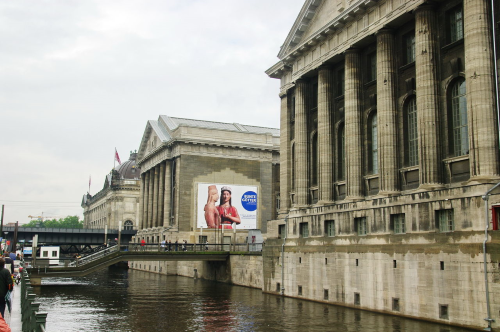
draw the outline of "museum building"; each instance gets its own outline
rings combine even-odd
[[[497,21],[493,17],[492,5],[498,10],[498,1],[470,0],[429,1],[417,0],[306,0],[279,52],[279,61],[265,72],[271,77],[280,80],[281,115],[280,132],[280,206],[278,218],[268,223],[266,245],[263,252],[264,272],[263,291],[294,297],[471,327],[500,327],[500,253],[497,216],[500,208],[499,184],[498,100],[494,29]]]
[[[138,217],[140,188],[140,169],[136,164],[137,153],[131,151],[129,159],[112,170],[105,178],[103,187],[99,192],[94,195],[88,193],[83,196],[81,205],[84,210],[84,228],[95,229],[109,229],[118,230],[121,220],[121,230],[138,230]]]
[[[140,145],[137,164],[141,169],[141,180],[139,213],[140,224],[134,241],[138,242],[143,239],[148,243],[159,243],[163,240],[182,243],[185,239],[189,244],[211,243],[245,243],[249,229],[266,231],[268,220],[276,219],[279,200],[279,130],[233,123],[227,123],[178,118],[160,115],[158,120],[148,120]],[[227,209],[222,208],[223,198],[230,195]],[[222,226],[214,215],[210,216],[210,212],[221,216]],[[223,219],[225,213],[232,217]]]

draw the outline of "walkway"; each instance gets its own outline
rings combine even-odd
[[[9,314],[6,308],[6,321],[10,326],[12,332],[22,332],[21,306],[20,300],[21,288],[21,284],[15,286],[12,306],[12,310]]]

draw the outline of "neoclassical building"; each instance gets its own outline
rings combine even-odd
[[[159,243],[164,240],[174,242],[202,243],[208,242],[244,243],[249,229],[267,230],[267,221],[277,217],[277,207],[279,195],[279,130],[233,123],[226,123],[169,117],[161,114],[158,119],[148,121],[143,136],[138,154],[138,164],[141,168],[141,180],[139,218],[140,222],[136,240],[144,239],[148,243]],[[240,217],[238,224],[226,225],[225,234],[210,221],[208,210],[213,212],[222,202],[223,191],[231,193],[232,204]]]
[[[139,206],[140,184],[140,169],[136,164],[137,152],[131,152],[129,159],[111,171],[105,178],[104,184],[102,189],[94,195],[84,194],[81,205],[84,210],[84,228],[101,229],[118,229],[119,225],[119,221],[122,221],[122,229],[129,230],[137,230],[139,225]]]
[[[500,200],[497,188],[490,192],[499,181],[498,113],[493,31],[491,2],[483,0],[426,1],[422,0],[306,0],[278,55],[280,61],[266,71],[269,77],[281,80],[280,204],[279,219],[269,222],[264,260],[274,264],[264,264],[264,290],[297,297],[472,327],[500,326],[500,253],[497,216]]]

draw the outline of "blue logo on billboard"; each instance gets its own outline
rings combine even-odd
[[[257,195],[255,192],[251,191],[247,191],[242,195],[241,202],[244,209],[248,211],[255,211],[257,208]]]

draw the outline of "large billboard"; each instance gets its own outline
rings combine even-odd
[[[227,184],[198,183],[197,204],[197,228],[216,228],[233,229],[234,226],[237,229],[257,229],[257,186],[247,186]]]

